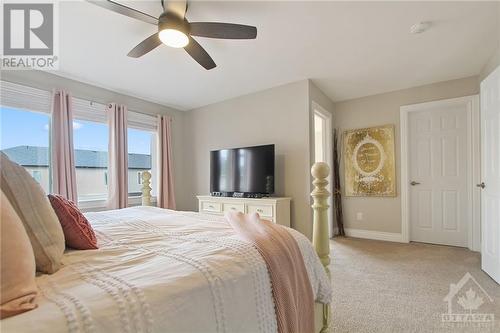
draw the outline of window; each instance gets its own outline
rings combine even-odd
[[[73,136],[75,160],[77,189],[79,202],[86,201],[103,200],[107,199],[108,193],[107,171],[108,165],[108,128],[107,124],[98,122],[76,119],[73,122]]]
[[[32,176],[40,185],[42,182],[42,175],[40,170],[33,170],[32,172]]]
[[[314,156],[315,158],[315,162],[325,162],[325,153],[324,140],[326,123],[326,119],[319,114],[315,112],[314,115],[314,129],[315,137],[314,144],[315,152]]]
[[[4,152],[10,159],[26,168],[29,174],[41,185],[45,192],[49,193],[51,188],[51,179],[49,170],[50,114],[51,96],[50,92],[4,81],[0,81],[0,150]]]
[[[75,158],[76,176],[78,200],[80,207],[91,208],[103,206],[108,196],[108,136],[109,134],[105,109],[105,105],[98,103],[78,98],[73,98],[73,142]],[[95,201],[101,201],[101,203],[95,203]]]
[[[154,164],[153,162],[155,153],[156,133],[152,131],[133,128],[128,128],[128,187],[129,197],[137,197],[142,195],[142,171],[150,171],[152,175],[151,182],[151,188],[156,189],[156,181]],[[154,189],[153,193],[156,193]]]
[[[11,159],[26,168],[29,173],[48,193],[51,189],[50,154],[50,128],[51,92],[3,81],[0,81],[0,149]],[[73,97],[73,140],[75,159],[77,190],[79,205],[85,208],[102,207],[108,195],[108,137],[109,133],[105,109],[105,105]],[[144,170],[152,173],[151,183],[153,197],[156,192],[156,146],[157,142],[156,127],[156,117],[128,111],[128,160],[129,166],[128,175],[129,197],[139,197],[142,193],[142,177]],[[133,198],[131,202],[136,202],[139,198]]]
[[[50,115],[46,113],[29,111],[29,110],[0,106],[0,126],[1,130],[0,149],[13,161],[24,167],[42,187],[46,193],[50,193],[51,183],[49,168],[49,149]]]

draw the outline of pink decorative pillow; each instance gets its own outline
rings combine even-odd
[[[64,233],[66,245],[69,247],[80,250],[97,249],[97,240],[94,232],[89,222],[73,202],[59,195],[49,194],[48,197],[53,208],[60,221]]]

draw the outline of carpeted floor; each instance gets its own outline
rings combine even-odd
[[[331,267],[334,296],[332,307],[331,332],[500,332],[500,286],[480,269],[480,254],[466,249],[417,243],[404,244],[349,238],[337,238],[331,242],[332,252],[332,262]],[[452,300],[453,308],[452,313],[473,313],[494,314],[495,320],[493,324],[463,323],[443,323],[441,314],[448,312],[447,303],[443,300],[448,295],[451,282],[457,284],[468,271],[491,298],[493,302],[469,279]],[[470,308],[467,312],[457,301],[461,297],[466,299],[461,302]],[[476,293],[466,296],[469,289]],[[482,302],[477,310],[472,310]]]

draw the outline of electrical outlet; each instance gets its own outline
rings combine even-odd
[[[361,212],[357,212],[356,216],[356,220],[358,221],[362,221],[363,219],[363,213]]]

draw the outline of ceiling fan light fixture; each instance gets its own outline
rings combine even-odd
[[[184,48],[188,55],[204,68],[208,70],[215,68],[216,64],[207,52],[193,37],[201,37],[221,39],[255,39],[257,36],[257,28],[253,26],[239,24],[219,22],[189,22],[185,16],[187,8],[187,0],[176,0],[165,3],[161,1],[164,11],[157,19],[153,16],[119,3],[114,0],[101,1],[87,0],[100,6],[120,14],[149,23],[157,25],[158,30],[134,47],[127,55],[132,58],[138,58],[143,56],[156,48],[162,44],[176,48]]]
[[[187,46],[189,43],[189,35],[190,31],[189,24],[186,19],[180,17],[173,12],[166,11],[160,15],[158,25],[158,32],[160,41],[164,44],[171,47],[176,48],[181,48]]]
[[[164,29],[160,31],[159,32],[159,37],[163,44],[175,48],[182,48],[188,45],[189,43],[189,39],[187,35],[181,31],[176,29]]]

